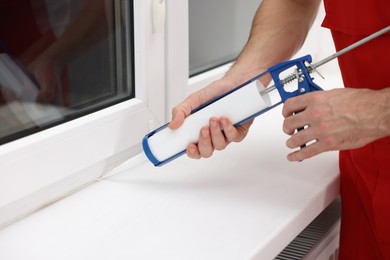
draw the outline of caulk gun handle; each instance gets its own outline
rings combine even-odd
[[[307,55],[302,57],[292,60],[280,63],[268,69],[268,71],[271,75],[274,82],[275,86],[281,98],[281,102],[285,102],[287,99],[314,91],[321,90],[323,89],[317,85],[313,82],[309,72],[305,64],[306,63],[310,64],[313,58],[309,55]],[[280,74],[285,71],[292,68],[300,71],[299,78],[295,78],[298,82],[298,88],[295,90],[290,92],[290,91],[284,89],[284,85],[289,83],[284,81],[287,80],[280,78]]]
[[[297,131],[298,132],[299,132],[305,129],[304,126],[302,127],[300,127],[296,129]],[[306,144],[304,144],[299,147],[302,149],[306,147]],[[294,112],[294,116],[295,115],[301,112],[302,111],[298,112]]]
[[[317,85],[313,82],[309,72],[306,66],[306,63],[310,64],[312,61],[312,57],[309,55],[308,55],[292,60],[280,63],[268,69],[268,70],[272,77],[275,84],[275,86],[278,91],[280,96],[283,103],[288,99],[314,91],[322,90],[322,88]],[[290,68],[295,68],[302,73],[295,79],[298,80],[298,88],[291,92],[284,89],[284,85],[289,83],[282,83],[286,81],[280,78],[280,74]],[[304,126],[297,129],[298,132],[304,130]],[[299,147],[302,149],[306,147],[306,144],[304,144]],[[298,111],[293,114],[297,114],[303,111]]]
[[[299,132],[305,129],[304,126],[302,127],[300,127],[295,130],[298,132]],[[306,147],[306,144],[302,144],[300,147],[300,149],[302,149]],[[293,114],[295,115],[301,112],[303,111],[301,111],[299,112],[294,112]],[[301,159],[300,162],[302,161]]]

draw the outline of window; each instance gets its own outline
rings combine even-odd
[[[27,0],[23,1],[2,1],[0,30],[1,36],[0,82],[2,93],[0,104],[0,139],[2,144],[0,148],[0,227],[91,182],[117,165],[141,151],[140,143],[144,134],[164,121],[164,33],[153,30],[152,15],[152,1],[100,0],[70,0],[50,1]],[[54,63],[34,62],[35,58],[53,57],[54,50],[59,50],[60,56]],[[29,43],[21,38],[32,39]],[[24,19],[16,19],[19,14]],[[51,73],[41,68],[49,68]]]
[[[193,76],[234,60],[242,49],[247,41],[252,21],[256,11],[261,1],[257,0],[248,0],[244,1],[234,0],[214,0],[210,1],[204,0],[189,0],[189,35],[190,75]]]
[[[0,59],[1,115],[2,123],[0,127],[0,144],[4,143],[70,120],[122,101],[134,97],[133,66],[131,32],[125,32],[130,27],[125,24],[132,23],[132,17],[127,15],[121,19],[120,14],[120,5],[119,1],[113,1],[106,5],[104,0],[88,1],[74,1],[49,1],[44,5],[40,5],[35,1],[21,1],[2,8],[1,22],[2,26],[0,40],[2,48]],[[24,30],[32,33],[15,33]],[[15,24],[14,19],[21,21]]]

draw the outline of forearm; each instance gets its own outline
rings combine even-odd
[[[281,61],[289,59],[293,55],[300,49],[315,18],[321,0],[264,0],[256,13],[252,26],[249,39],[245,47],[239,56],[234,65],[227,74],[227,76],[239,81],[244,81],[264,71],[271,66]]]
[[[382,90],[379,90],[377,94],[379,107],[383,108],[379,111],[378,118],[378,126],[379,134],[383,136],[383,137],[390,136],[390,87],[387,88]]]

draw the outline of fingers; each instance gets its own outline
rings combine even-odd
[[[199,107],[203,104],[205,103],[213,97],[206,88],[205,88],[191,95],[181,103],[172,110],[172,119],[168,126],[170,129],[174,130],[180,127],[183,123],[185,118],[195,109]]]
[[[307,107],[307,101],[303,98],[305,98],[305,95],[301,95],[303,96],[300,96],[288,99],[285,102],[282,111],[282,113],[284,117],[288,117],[292,115],[297,112],[305,110]]]
[[[208,158],[213,154],[214,150],[213,144],[211,138],[210,131],[209,127],[203,127],[200,131],[200,136],[198,142],[198,149],[201,156],[201,157],[206,158]]]
[[[310,128],[306,128],[294,134],[286,141],[286,145],[287,147],[292,149],[301,147],[314,140],[315,140],[314,131]]]
[[[209,121],[209,126],[202,127],[200,130],[199,137],[197,145],[191,143],[187,148],[187,155],[191,158],[195,159],[204,158],[210,158],[215,150],[221,150],[225,148],[229,143],[226,138],[223,129],[221,121],[217,117],[212,117]],[[232,125],[228,121],[226,125]]]
[[[184,121],[185,118],[196,108],[200,106],[201,106],[202,102],[200,99],[200,93],[198,92],[190,96],[183,102],[177,106],[172,110],[172,119],[168,126],[170,129],[174,130],[180,127]]]
[[[301,149],[287,155],[287,159],[291,161],[300,161],[315,155],[311,155],[311,152],[313,152],[313,145],[305,145],[314,139],[313,132],[309,125],[308,118],[306,114],[307,104],[304,100],[304,96],[299,97],[291,98],[286,101],[283,107],[282,113],[285,118],[283,125],[283,131],[287,134],[291,136],[286,142],[286,146],[292,149],[299,148]]]
[[[287,159],[290,161],[301,161],[315,156],[321,153],[326,151],[323,147],[320,142],[315,142],[299,150],[293,152],[287,155]]]
[[[294,114],[294,113],[289,116],[286,117],[283,123],[283,130],[286,134],[291,135],[298,129],[302,128],[309,124],[308,120],[307,122],[307,118],[303,112],[300,113]]]
[[[184,111],[179,108],[174,108],[172,112],[172,119],[168,126],[170,129],[174,130],[180,127],[184,121],[184,120],[187,115],[185,111]]]
[[[323,152],[333,150],[335,149],[334,140],[330,138],[331,134],[329,130],[331,122],[335,122],[334,118],[329,120],[328,116],[332,114],[329,108],[327,100],[327,92],[314,92],[288,99],[285,103],[282,112],[285,119],[283,125],[283,131],[290,136],[286,142],[286,147],[293,149],[301,148],[287,155],[287,159],[291,161],[301,161],[313,157]]]
[[[207,158],[211,157],[214,151],[214,147],[212,141],[211,132],[210,127],[206,126],[201,128],[197,145],[194,144],[190,144],[187,148],[187,156],[194,159]]]
[[[286,142],[286,146],[291,149],[301,148],[287,155],[287,159],[290,161],[301,161],[312,157],[324,151],[321,147],[321,145],[316,138],[317,136],[317,131],[308,125],[308,123],[304,121],[304,116],[299,114],[295,114],[285,119],[283,126],[283,131],[291,136]],[[300,128],[300,131],[295,130]]]
[[[196,144],[191,144],[187,147],[186,152],[186,153],[189,158],[196,159],[200,159],[201,157],[200,153]]]
[[[241,125],[237,126],[233,126],[233,125],[227,117],[221,117],[221,124],[223,128],[224,133],[228,142],[241,142],[246,136],[248,132],[250,127],[252,124],[254,120],[253,119]]]
[[[188,157],[195,159],[203,158],[207,158],[211,157],[215,150],[222,150],[226,148],[230,142],[238,142],[242,140],[246,135],[248,131],[249,127],[252,123],[251,121],[241,126],[235,127],[228,118],[224,117],[219,118],[213,117],[209,121],[209,126],[202,127],[199,134],[198,144],[190,144],[187,148],[186,152]]]
[[[228,144],[228,142],[221,126],[222,122],[219,121],[218,118],[212,117],[209,122],[212,139],[212,144],[216,151],[217,150],[221,150],[225,149]]]
[[[233,141],[237,142],[242,140],[246,135],[250,125],[253,122],[249,122],[239,127],[234,127],[230,120],[225,117],[219,118],[214,117],[210,119],[208,127],[204,127],[200,130],[199,135],[198,143],[189,145],[186,151],[188,157],[196,159],[203,158],[201,157],[207,158],[211,156],[215,150],[224,150],[228,144]],[[186,100],[177,106],[172,111],[172,119],[168,126],[172,131],[178,128],[183,124],[186,117],[195,109],[223,93],[225,93],[237,85],[236,82],[227,78],[223,78],[220,80],[214,81],[213,83],[189,96]]]

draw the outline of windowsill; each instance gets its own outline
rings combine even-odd
[[[218,152],[210,159],[197,161],[182,157],[160,168],[155,168],[147,161],[134,165],[125,165],[113,175],[37,212],[30,216],[0,231],[0,259],[118,259],[245,259],[255,256],[259,259],[269,259],[275,256],[330,203],[338,196],[338,173],[337,152],[326,153],[299,163],[291,163],[286,160],[288,150],[285,146],[286,135],[281,131],[282,119],[280,106],[262,115],[255,121],[247,138],[241,144],[232,144],[226,151]]]

